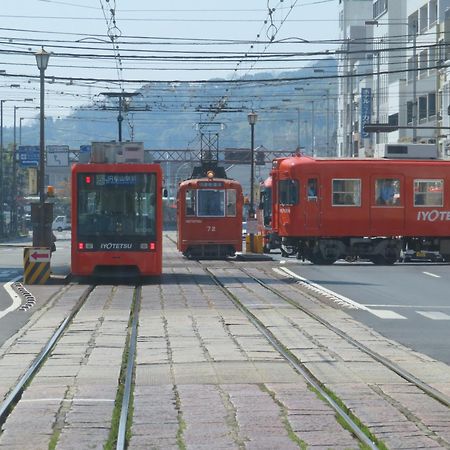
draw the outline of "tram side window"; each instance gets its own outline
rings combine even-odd
[[[360,206],[361,196],[361,179],[332,179],[332,206]]]
[[[444,183],[442,179],[418,179],[414,181],[414,206],[443,206],[443,187]]]
[[[297,180],[280,180],[278,185],[279,189],[279,203],[285,205],[294,205],[298,204],[299,194],[299,184]]]
[[[185,194],[185,198],[186,216],[195,216],[196,214],[196,194],[195,196],[196,191],[194,190],[186,190]]]
[[[383,178],[375,180],[375,204],[380,206],[399,205],[401,204],[400,185],[400,180],[395,178]]]
[[[198,216],[208,216],[223,217],[225,214],[225,197],[225,190],[202,189],[197,191],[197,206]]]
[[[236,190],[234,189],[229,189],[226,191],[227,199],[227,204],[226,215],[229,216],[236,216]]]

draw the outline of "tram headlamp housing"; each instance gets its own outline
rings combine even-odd
[[[210,179],[212,179],[214,176],[214,172],[212,170],[208,170],[207,174],[207,178]]]

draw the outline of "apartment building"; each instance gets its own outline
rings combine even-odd
[[[384,155],[385,144],[402,142],[437,143],[441,155],[450,154],[450,132],[444,128],[450,126],[447,108],[450,103],[450,78],[444,62],[450,58],[446,53],[446,30],[450,32],[450,0],[370,0],[370,14],[362,19],[360,11],[356,19],[353,14],[355,1],[341,0],[341,16],[347,16],[347,22],[363,21],[364,33],[360,33],[367,43],[365,54],[351,54],[345,59],[350,60],[347,71],[352,73],[350,84],[345,77],[340,83],[342,95],[340,106],[340,116],[343,120],[338,133],[338,149],[341,156],[379,157]],[[387,133],[366,133],[362,127],[368,122],[384,124],[399,125],[398,131]],[[356,39],[355,34],[348,34],[349,26],[341,28],[343,40],[350,41]]]

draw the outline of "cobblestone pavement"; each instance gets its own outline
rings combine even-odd
[[[167,240],[163,283],[143,285],[139,325],[129,449],[358,449],[360,444],[338,421],[333,410],[277,352],[204,272],[199,264],[185,260],[176,251],[172,243]],[[314,299],[276,277],[269,262],[243,262],[234,264],[210,261],[207,266],[233,293],[307,368],[331,392],[388,448],[450,448],[450,411],[309,317],[245,276],[239,269],[239,264],[269,281],[275,287],[373,349],[402,365],[412,373],[448,395],[450,391],[450,374],[447,366],[386,339],[354,320],[344,312]],[[118,386],[133,290],[131,286],[104,286],[99,286],[76,317],[69,332],[64,335],[3,426],[0,438],[0,449],[69,449],[102,448],[108,439]],[[27,368],[46,340],[67,314],[86,287],[71,285],[58,294],[59,286],[37,287],[37,297],[54,297],[34,313],[26,326],[0,348],[0,395],[3,399],[10,388]]]

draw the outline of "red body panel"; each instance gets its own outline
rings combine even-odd
[[[276,159],[271,174],[273,178],[273,226],[282,237],[347,237],[351,236],[374,237],[379,236],[430,237],[450,237],[450,161],[436,160],[343,159],[317,159],[301,156]],[[349,206],[332,206],[332,179],[361,179],[360,204]],[[442,206],[414,206],[414,180],[443,180],[443,199]],[[375,181],[383,178],[394,178],[400,182],[400,197],[397,204],[380,206],[376,204]],[[299,184],[299,201],[295,204],[283,204],[279,202],[278,182],[282,180],[296,180]],[[307,184],[309,178],[318,178],[318,189],[317,198],[313,201],[308,201]]]
[[[90,163],[88,164],[75,164],[72,168],[72,178],[71,182],[72,190],[72,231],[71,254],[71,270],[73,275],[82,276],[89,276],[93,274],[96,267],[103,266],[115,267],[136,266],[141,276],[159,276],[162,272],[162,171],[159,164],[110,164]],[[155,225],[156,233],[155,248],[147,251],[103,251],[99,250],[93,251],[82,251],[78,249],[79,242],[77,238],[78,222],[78,196],[77,175],[84,173],[90,174],[129,173],[156,173],[156,221]],[[140,240],[145,241],[145,237]]]
[[[202,178],[200,179],[192,179],[184,181],[179,185],[177,200],[177,220],[178,232],[177,247],[180,252],[185,253],[190,248],[197,246],[213,246],[215,245],[232,246],[235,251],[242,251],[242,216],[243,200],[242,189],[240,183],[234,180],[228,179],[212,179]],[[232,189],[236,190],[236,214],[233,216],[213,217],[207,216],[194,216],[186,215],[186,207],[185,196],[187,190],[191,190],[212,189],[207,186],[207,182],[216,183],[221,183],[223,187],[214,187],[214,189],[223,190]]]

